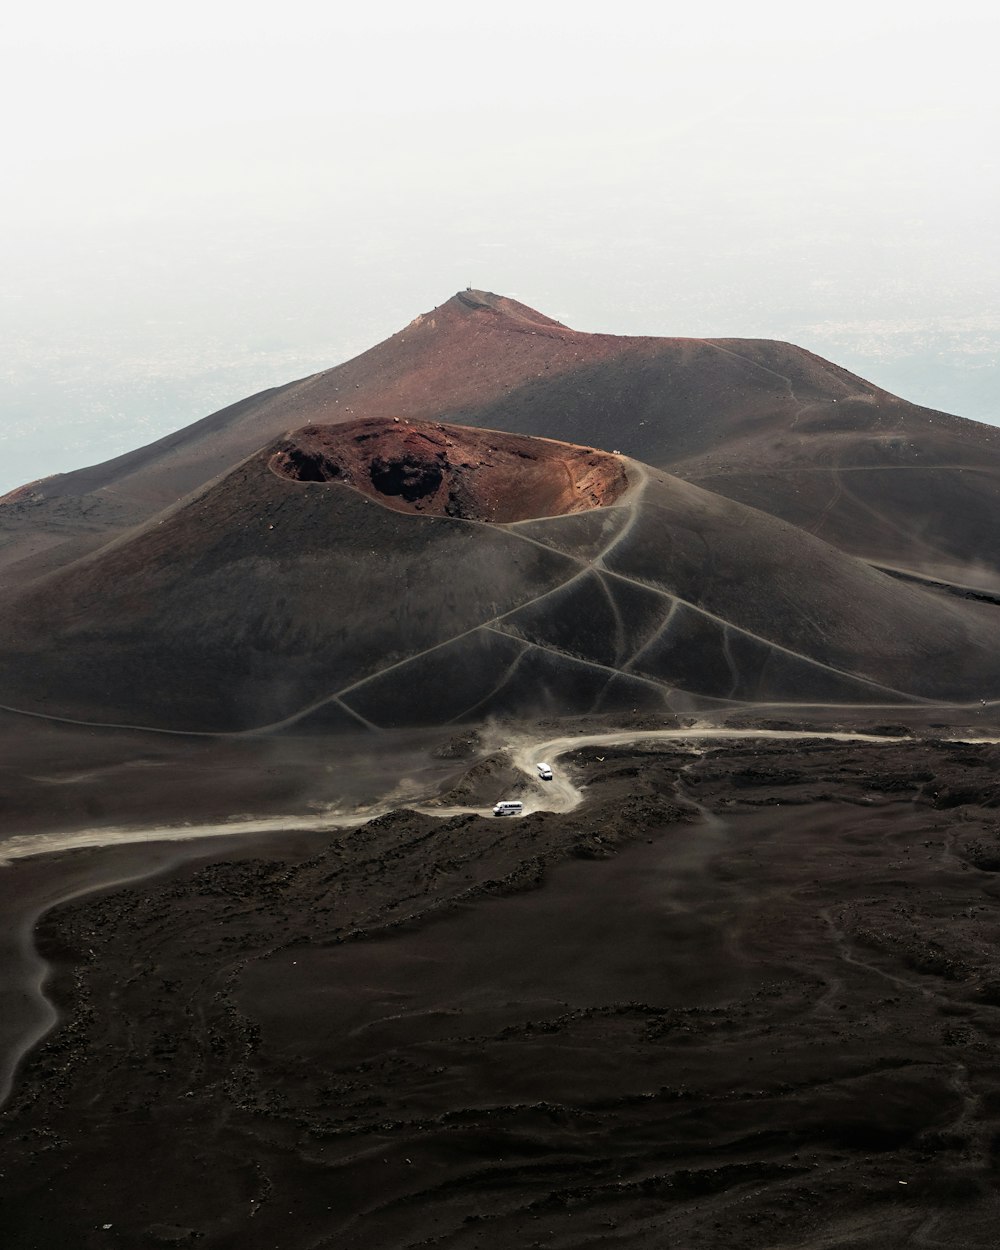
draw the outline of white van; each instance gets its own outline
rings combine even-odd
[[[548,763],[540,762],[536,766],[540,779],[544,781],[551,781],[553,778],[553,773],[551,767]]]
[[[523,803],[520,801],[501,801],[493,806],[493,816],[519,815],[523,809]]]

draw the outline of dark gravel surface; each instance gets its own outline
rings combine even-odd
[[[1000,1008],[1000,753],[997,748],[889,739],[884,746],[765,742],[691,750],[663,747],[588,749],[563,760],[589,788],[577,812],[504,821],[392,813],[355,831],[208,851],[158,877],[69,903],[44,916],[37,933],[62,1021],[24,1064],[0,1123],[4,1250],[174,1245],[279,1250],[528,1247],[991,1247],[996,1243]]]

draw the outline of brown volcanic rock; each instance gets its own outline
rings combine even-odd
[[[549,441],[439,424],[412,423],[398,419],[367,419],[340,426],[308,426],[283,442],[270,460],[271,471],[296,481],[334,481],[348,485],[398,511],[502,523],[569,514],[614,503],[628,485],[623,461],[617,456]]]

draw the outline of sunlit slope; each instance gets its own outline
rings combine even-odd
[[[504,517],[514,517],[519,478],[494,472],[504,456],[529,465],[534,499],[561,500],[557,515],[494,522],[389,507],[376,486],[392,456],[412,455],[395,422],[355,429],[377,471],[361,484],[363,460],[352,461],[356,482],[298,480],[279,471],[296,439],[267,448],[198,496],[129,537],[33,586],[4,610],[0,674],[7,704],[76,718],[201,731],[398,725],[627,707],[692,708],[711,700],[898,702],[1000,695],[1000,663],[991,609],[902,584],[780,521],[633,462],[608,457],[607,481],[625,474],[628,486],[609,503],[572,510],[579,498],[540,488],[544,471],[562,483],[570,462],[597,471],[589,451],[545,442],[534,459],[529,440],[489,436],[488,491],[505,481]],[[427,428],[429,455],[438,456],[443,438],[467,471],[463,498],[475,501],[477,465],[469,432],[436,425]]]
[[[1000,433],[991,427],[918,408],[793,345],[759,340],[628,337],[577,332],[516,302],[485,292],[461,292],[374,348],[343,365],[243,401],[148,446],[91,469],[48,478],[0,503],[0,563],[12,583],[34,579],[138,525],[236,466],[240,461],[294,428],[372,418],[437,419],[558,439],[606,450],[614,449],[783,518],[864,559],[966,584],[1000,585]]]

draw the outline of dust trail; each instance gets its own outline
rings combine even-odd
[[[210,823],[139,827],[103,827],[47,834],[13,836],[0,844],[0,867],[7,866],[16,860],[84,848],[103,848],[134,844],[292,831],[319,831],[340,827],[355,827],[389,810],[389,805],[382,804],[348,814],[330,812],[317,815],[258,818]]]
[[[95,848],[192,839],[356,827],[401,805],[427,814],[442,817],[471,814],[490,815],[490,809],[469,807],[425,807],[400,800],[397,793],[391,793],[379,803],[347,812],[333,810],[317,814],[245,819],[209,823],[140,827],[101,827],[38,835],[14,836],[0,844],[0,867],[25,858],[83,848]],[[524,815],[539,809],[565,814],[583,802],[583,794],[566,775],[559,771],[550,783],[539,784],[535,764],[540,760],[551,762],[584,746],[613,746],[645,741],[786,740],[817,740],[864,743],[874,745],[898,744],[900,739],[854,732],[810,732],[758,729],[731,729],[698,725],[688,728],[567,735],[542,741],[521,739],[508,745],[513,764],[531,780],[539,799],[525,799]],[[981,738],[973,741],[996,742],[1000,739]]]

